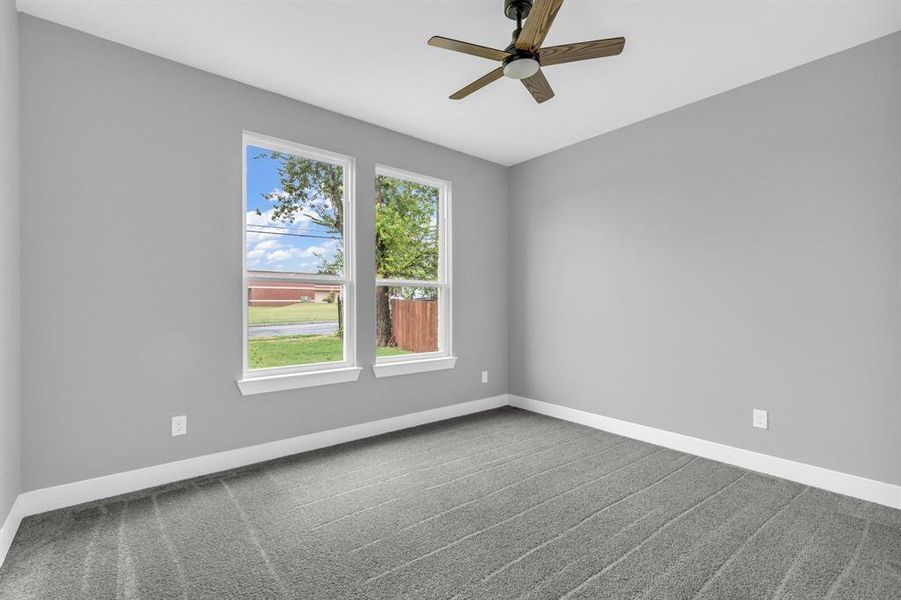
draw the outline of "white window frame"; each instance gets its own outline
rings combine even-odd
[[[383,165],[377,163],[374,176],[385,176],[433,187],[439,189],[439,209],[438,213],[439,247],[438,281],[434,281],[376,278],[376,287],[384,286],[395,287],[438,287],[438,351],[395,356],[377,357],[372,370],[377,378],[454,368],[457,359],[452,350],[452,237],[451,182],[417,173]]]
[[[352,381],[358,378],[362,370],[356,363],[356,289],[354,218],[355,212],[354,190],[355,161],[352,157],[244,130],[242,145],[242,281],[243,340],[242,347],[242,378],[237,382],[242,394],[246,395]],[[247,271],[246,249],[247,173],[246,154],[248,144],[342,167],[344,178],[344,230],[343,234],[344,272],[342,276],[292,273],[262,274]],[[343,332],[343,360],[339,361],[256,369],[250,369],[248,363],[248,282],[249,278],[279,282],[290,281],[300,283],[344,285]]]

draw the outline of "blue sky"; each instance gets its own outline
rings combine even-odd
[[[263,195],[281,191],[278,175],[279,161],[270,159],[266,149],[247,145],[245,158],[247,167],[246,214],[247,270],[254,270],[305,273],[316,273],[320,254],[331,259],[341,244],[335,235],[312,223],[308,215],[298,214],[294,224],[271,220],[273,203]],[[255,214],[258,208],[263,215]],[[254,158],[262,154],[266,158]]]

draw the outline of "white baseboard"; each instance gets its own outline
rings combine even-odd
[[[204,475],[391,432],[420,425],[501,407],[508,405],[508,395],[495,396],[350,426],[303,435],[296,437],[104,476],[31,491],[20,494],[2,529],[0,540],[0,566],[23,517],[32,515]]]
[[[0,529],[0,566],[2,566],[19,526],[23,517],[21,510],[22,504],[19,498],[17,498],[10,510]]]
[[[0,566],[3,562],[22,519],[28,516],[156,486],[391,432],[406,428],[510,405],[526,410],[574,422],[627,437],[865,500],[901,510],[901,486],[886,483],[637,424],[562,406],[512,395],[503,394],[496,396],[262,444],[36,490],[20,494],[0,530]]]
[[[510,395],[510,404],[515,407],[580,424],[635,439],[796,482],[891,507],[901,509],[901,486],[882,482],[709,441],[558,405],[513,395]]]

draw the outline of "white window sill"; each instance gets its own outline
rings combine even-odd
[[[457,357],[439,357],[441,358],[415,359],[406,361],[390,362],[373,365],[373,372],[377,378],[389,377],[403,375],[433,371],[450,369],[454,368]]]
[[[236,382],[243,396],[250,395],[340,383],[352,382],[357,380],[362,370],[360,367],[347,367],[343,368],[278,375],[244,378]]]

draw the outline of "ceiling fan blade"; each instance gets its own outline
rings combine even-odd
[[[552,24],[554,19],[564,0],[535,0],[524,25],[515,43],[516,49],[535,52],[542,44]]]
[[[540,50],[540,62],[542,66],[546,66],[617,55],[623,51],[625,41],[624,37],[606,39],[547,47]]]
[[[525,86],[537,102],[542,103],[552,98],[555,95],[553,91],[541,70],[539,70],[536,74],[528,78],[521,80]]]
[[[469,43],[439,36],[434,36],[428,40],[428,45],[489,59],[493,60],[502,61],[508,57],[510,53],[501,50]]]
[[[459,90],[450,96],[450,99],[457,100],[462,99],[485,86],[499,79],[503,76],[503,68],[499,67]]]

